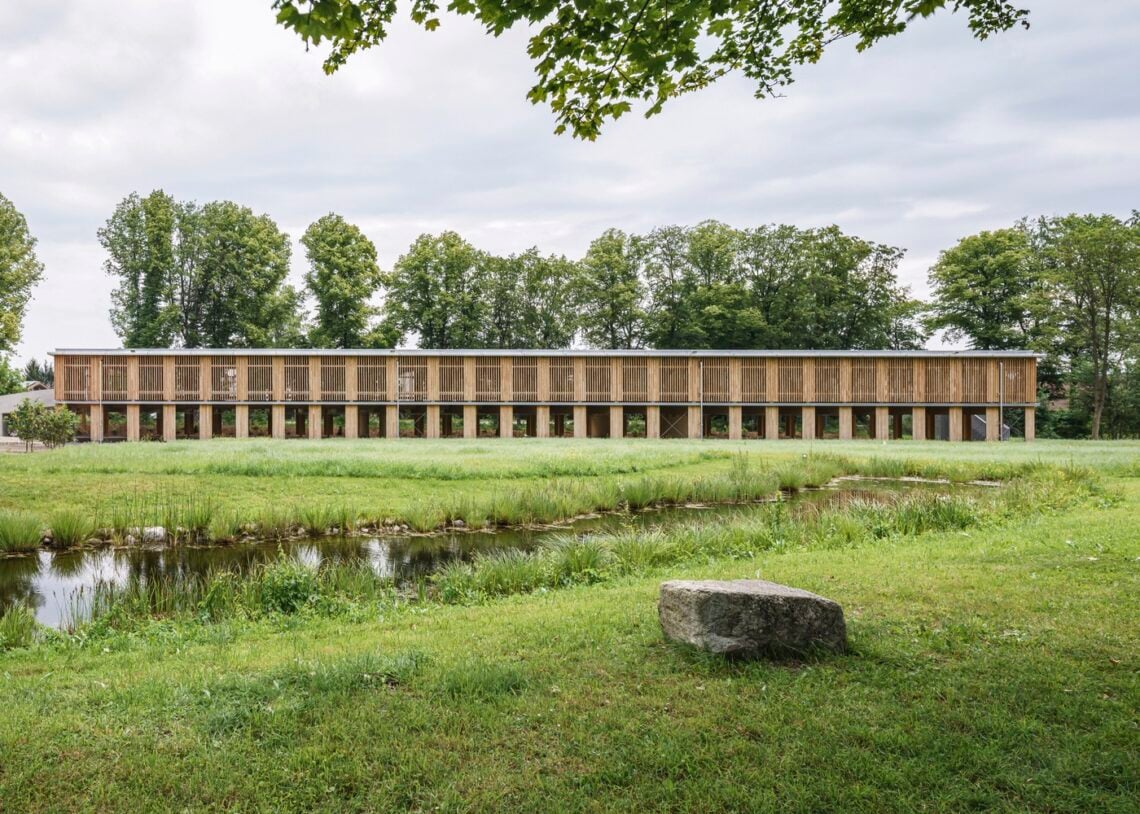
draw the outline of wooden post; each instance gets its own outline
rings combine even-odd
[[[742,440],[742,407],[738,404],[728,406],[728,436],[730,440]]]
[[[660,405],[649,405],[646,409],[646,435],[648,439],[660,439]]]
[[[127,399],[132,402],[136,402],[140,399],[139,388],[139,358],[136,356],[131,356],[127,358]],[[129,417],[130,413],[128,409],[128,434],[130,423]],[[138,440],[137,436],[136,438],[127,440]]]
[[[172,356],[163,356],[163,401],[172,402],[175,400],[175,358]]]
[[[243,402],[248,402],[248,357],[243,355],[236,357],[235,365],[236,381],[236,401]],[[238,437],[246,437],[239,434]]]
[[[921,358],[915,358],[913,361],[913,389],[912,400],[915,402],[921,402],[925,401],[925,360]],[[916,441],[919,438],[912,429],[912,435]]]
[[[729,362],[729,401],[733,403],[740,403],[742,400],[742,360],[738,357],[730,357]],[[732,419],[730,410],[730,438],[731,436],[731,425]]]
[[[537,374],[537,400],[540,402],[550,402],[550,388],[549,373],[550,359],[547,357],[539,357],[536,364]],[[541,434],[542,421],[539,419],[539,437],[547,437]]]
[[[199,436],[200,440],[210,440],[212,437],[213,419],[213,405],[204,404],[199,406]]]
[[[104,434],[104,414],[103,405],[99,404],[92,404],[90,407],[89,419],[90,425],[90,438],[92,442],[102,442]]]
[[[852,440],[853,436],[853,408],[849,406],[839,406],[839,440]],[[850,370],[849,364],[847,369]]]
[[[539,438],[547,438],[550,434],[550,409],[549,405],[538,405],[535,410],[536,416],[536,422],[535,435]],[[540,387],[542,380],[540,372]]]
[[[949,408],[948,425],[948,436],[950,441],[963,441],[963,408],[959,406],[952,406]],[[952,369],[952,379],[953,377],[953,367]]]
[[[815,373],[815,362],[814,358],[807,357],[802,360],[802,398],[803,402],[812,402],[816,400]],[[806,417],[805,415],[803,436],[806,438],[813,437],[808,435],[809,431],[806,426]],[[814,419],[813,419],[811,432],[814,434]]]
[[[701,360],[695,357],[690,357],[688,361],[688,402],[700,402],[702,399],[703,385]],[[692,417],[690,413],[690,417],[689,438],[702,436],[699,434],[694,436],[692,426]],[[699,408],[697,421],[698,431],[701,429],[700,424]]]
[[[271,408],[271,434],[274,439],[283,439],[285,436],[285,405],[281,404],[274,404]]]
[[[575,438],[588,438],[587,415],[587,408],[583,405],[575,405],[573,408],[573,424],[574,422],[573,433]],[[575,385],[577,390],[577,376]]]
[[[1024,410],[1024,437],[1026,442],[1031,442],[1035,440],[1035,407],[1026,407]]]
[[[467,402],[475,402],[477,393],[476,386],[476,358],[468,356],[463,358],[464,373],[463,378],[463,400]],[[465,437],[475,437],[475,435],[467,436],[466,433],[467,420],[465,411],[464,425],[465,427]]]
[[[237,404],[235,407],[235,438],[244,439],[249,437],[249,404]]]
[[[586,361],[584,357],[575,357],[573,360],[573,369],[574,401],[580,403],[586,401]],[[578,425],[577,412],[575,412],[575,437],[578,437]],[[585,430],[585,419],[583,416],[583,435],[580,437],[586,437]]]
[[[398,357],[393,355],[386,358],[386,388],[387,392],[385,400],[389,402],[398,402]],[[398,437],[398,432],[397,434],[390,437]]]
[[[879,404],[884,404],[890,401],[890,384],[889,369],[890,367],[888,359],[875,359],[874,364],[875,392],[876,400]],[[881,422],[876,418],[876,429]]]
[[[779,438],[779,408],[775,406],[765,407],[765,425],[764,438],[771,440],[775,440]]]
[[[852,400],[852,360],[848,357],[844,357],[839,359],[839,400],[844,403],[850,403]],[[842,437],[843,414],[841,410],[840,416],[841,436]],[[850,423],[850,410],[848,413]]]
[[[774,357],[766,359],[765,367],[766,383],[766,400],[771,403],[775,403],[779,401],[779,374],[778,359]],[[769,437],[766,432],[766,437],[778,438],[778,434]]]
[[[390,404],[385,406],[385,433],[386,437],[396,439],[400,438],[399,406],[395,404]]]
[[[321,406],[314,404],[308,405],[308,438],[312,440],[320,440],[322,429],[321,416]],[[312,374],[312,358],[310,361],[310,377]],[[310,381],[310,386],[312,389],[312,381]]]
[[[210,356],[204,356],[199,359],[199,388],[200,392],[199,396],[202,401],[208,401],[212,400],[212,361]]]
[[[127,441],[136,442],[140,440],[140,408],[138,404],[133,403],[126,405],[126,425]],[[137,396],[137,386],[136,388],[136,398]]]
[[[272,375],[272,400],[276,402],[280,402],[284,401],[285,393],[284,357],[276,356],[272,358],[271,377]]]
[[[650,357],[646,359],[647,365],[646,369],[647,381],[647,401],[652,402],[660,402],[660,359],[656,357]],[[659,428],[659,410],[658,412],[658,430]],[[659,437],[659,431],[657,435],[648,437]]]
[[[889,412],[889,408],[885,406],[877,406],[875,409],[875,431],[874,435],[876,440],[888,440],[890,431],[889,423],[890,417]]]
[[[440,361],[439,357],[429,357],[426,362],[427,390],[427,401],[432,402],[438,402],[440,399]],[[429,431],[425,433],[428,438],[438,437],[439,424],[437,419],[436,425],[436,433],[433,437]],[[429,426],[431,423],[430,418],[431,412],[429,407],[428,414],[428,418]],[[437,408],[437,417],[438,419],[438,406]]]
[[[309,367],[309,401],[321,401],[323,397],[321,385],[321,357],[313,355],[309,357],[308,361]],[[310,428],[310,437],[312,437],[312,431]],[[319,427],[317,436],[319,439]],[[319,417],[316,423],[319,423]]]
[[[162,437],[164,441],[175,441],[177,428],[176,423],[176,409],[174,404],[165,404],[161,406],[162,424]]]
[[[347,439],[355,439],[359,437],[359,408],[354,405],[346,405],[344,409],[344,437]]]
[[[623,357],[612,357],[611,362],[610,383],[611,381],[610,393],[611,401],[618,402],[624,401]],[[611,432],[611,437],[615,437],[613,433]],[[620,434],[616,437],[622,437]]]
[[[437,404],[429,404],[426,408],[426,416],[425,437],[431,439],[438,439],[440,436],[440,406]],[[430,368],[429,366],[429,383],[430,381]]]
[[[512,358],[503,356],[500,360],[500,399],[504,402],[513,402],[513,371]],[[511,437],[511,433],[501,436],[504,437]]]
[[[986,407],[985,415],[986,429],[986,441],[999,441],[1001,437],[1000,433],[1001,429],[1001,423],[999,409],[998,407]]]
[[[816,438],[816,408],[813,406],[803,406],[801,416],[802,438],[810,440]]]
[[[999,359],[986,359],[986,402],[995,404],[999,403],[1000,390]]]
[[[348,402],[354,402],[358,400],[358,378],[357,374],[358,360],[356,356],[346,356],[345,361],[345,400]],[[347,429],[348,422],[347,418],[348,412],[346,409],[346,437],[357,437],[355,436],[348,436]],[[357,425],[354,418],[354,426]]]
[[[478,424],[477,409],[476,405],[470,404],[463,405],[463,437],[469,439],[473,439],[477,437],[478,433]],[[472,375],[472,388],[474,378]],[[465,376],[465,388],[467,380]]]
[[[953,358],[949,360],[950,386],[950,396],[949,400],[952,402],[962,402],[962,360],[959,358]],[[961,429],[959,425],[959,437],[961,434]],[[951,433],[951,440],[953,440],[953,433]],[[957,440],[961,440],[960,436]]]
[[[922,440],[927,440],[926,435],[926,407],[916,406],[912,408],[912,439],[917,441]]]
[[[614,405],[609,408],[609,415],[610,421],[609,434],[611,438],[624,438],[624,414],[623,407]]]
[[[501,438],[513,438],[513,407],[510,405],[500,405],[499,412],[499,429]]]
[[[693,439],[701,439],[703,436],[703,420],[701,406],[694,405],[690,405],[687,410],[688,438]],[[692,362],[695,360],[690,360],[690,374],[692,371]],[[692,393],[692,384],[690,380],[690,396]]]

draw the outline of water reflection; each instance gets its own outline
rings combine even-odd
[[[747,516],[763,509],[756,504],[739,506],[678,507],[627,514],[614,514],[583,518],[557,528],[500,530],[492,532],[462,532],[417,536],[383,536],[245,543],[236,545],[197,547],[107,548],[57,552],[42,550],[33,555],[0,558],[0,611],[17,602],[33,608],[39,621],[55,627],[73,622],[74,609],[98,582],[121,584],[132,581],[177,580],[201,576],[211,571],[226,570],[241,574],[282,554],[315,567],[323,563],[364,564],[399,584],[413,584],[451,560],[470,560],[476,553],[500,549],[531,549],[552,535],[675,525],[679,523]],[[900,492],[933,489],[948,491],[946,485],[860,481],[843,481],[831,489],[798,493],[793,502],[825,505],[844,504],[856,499],[875,501],[897,496]]]

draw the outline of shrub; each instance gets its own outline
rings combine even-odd
[[[81,512],[72,510],[62,510],[53,513],[48,520],[51,533],[51,542],[54,547],[69,547],[83,544],[95,534],[95,524],[87,515]]]
[[[43,528],[41,522],[35,516],[21,512],[0,512],[0,551],[27,551],[34,550],[39,547],[43,538]]]
[[[295,613],[318,597],[319,590],[317,574],[314,570],[292,559],[281,553],[276,561],[264,567],[260,573],[259,585],[262,611],[287,614]]]

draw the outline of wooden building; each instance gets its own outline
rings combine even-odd
[[[232,437],[426,437],[533,436],[767,439],[794,437],[811,438],[941,439],[1000,438],[1001,410],[1023,411],[1026,440],[1033,439],[1037,360],[1031,352],[927,351],[745,351],[237,350],[192,349],[56,350],[55,398],[82,416],[82,436],[92,441]]]

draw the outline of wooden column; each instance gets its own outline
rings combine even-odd
[[[702,391],[703,387],[702,376],[701,360],[692,356],[688,361],[688,401],[693,402],[699,402],[702,398]],[[694,436],[692,428],[692,415],[689,416],[690,424],[689,437],[701,437],[700,435]],[[700,430],[700,417],[698,414],[698,430]]]
[[[349,402],[354,402],[358,400],[358,378],[357,374],[358,360],[356,356],[346,356],[345,361],[345,400]],[[348,412],[346,409],[346,437],[350,437],[347,434],[347,418]]]
[[[999,403],[1000,393],[999,359],[986,359],[986,402],[995,404]]]
[[[162,436],[164,441],[175,441],[177,429],[176,422],[176,409],[174,404],[164,404],[161,409],[162,421]]]
[[[889,364],[887,359],[876,359],[874,362],[875,390],[876,401],[881,404],[887,404],[890,400],[890,389]],[[876,421],[876,427],[882,422]]]
[[[385,424],[385,433],[386,437],[396,439],[400,438],[399,413],[399,407],[395,404],[389,404],[384,408]]]
[[[322,425],[321,420],[321,409],[319,405],[312,404],[308,406],[308,435],[309,439],[316,440],[321,438]],[[310,359],[310,376],[312,376],[312,366],[313,362]],[[310,380],[310,387],[312,390],[312,383]]]
[[[765,423],[764,438],[771,440],[775,440],[779,438],[779,408],[775,406],[765,407]]]
[[[915,358],[913,361],[913,389],[912,400],[915,402],[921,402],[925,401],[925,360],[921,358]],[[916,440],[918,436],[914,436]]]
[[[469,439],[477,438],[478,433],[478,426],[477,407],[472,404],[467,404],[463,406],[463,437]],[[465,376],[465,387],[467,386]]]
[[[646,409],[646,436],[650,439],[660,439],[660,405],[649,405]]]
[[[132,441],[136,442],[140,440],[140,409],[139,404],[126,404],[126,433],[127,441]],[[135,394],[137,399],[137,384]]]
[[[274,356],[271,361],[272,393],[272,400],[276,402],[280,402],[284,401],[285,395],[284,357],[278,356]]]
[[[510,405],[500,405],[499,410],[499,429],[501,438],[513,438],[513,407]]]
[[[701,439],[703,436],[703,420],[701,408],[695,405],[690,405],[687,410],[688,437],[691,439]],[[690,360],[690,374],[692,371],[694,360]],[[690,379],[690,395],[692,392],[692,382]]]
[[[614,405],[609,408],[609,415],[610,421],[609,434],[611,438],[624,438],[624,415],[622,407]]]
[[[926,437],[926,407],[916,406],[912,408],[912,436],[913,440],[928,440]]]
[[[140,378],[139,377],[139,357],[135,356],[131,356],[127,358],[127,400],[133,402],[137,402],[140,396],[139,391]],[[128,419],[128,434],[129,432],[129,417]],[[138,440],[137,437],[132,440]]]
[[[618,402],[624,401],[623,359],[620,357],[611,357],[610,384],[610,397],[611,401]]]
[[[240,439],[249,438],[249,404],[237,404],[235,407],[235,437]]]
[[[574,422],[573,433],[575,438],[584,438],[588,437],[587,417],[587,408],[583,405],[575,405],[573,408],[573,424]],[[575,386],[577,390],[577,375]]]
[[[962,360],[959,358],[951,358],[949,361],[950,385],[950,396],[949,400],[952,402],[962,402]],[[959,426],[959,435],[961,434]]]
[[[816,408],[813,406],[803,406],[801,417],[802,437],[805,439],[814,439],[816,436]]]
[[[948,427],[948,437],[950,441],[963,441],[963,407],[952,406],[949,408]]]
[[[271,408],[271,436],[276,439],[283,439],[285,436],[285,405],[281,404],[274,404]]]
[[[539,357],[536,362],[537,388],[537,400],[540,402],[550,402],[550,388],[549,373],[550,359],[547,357]],[[546,437],[543,434],[538,437]],[[539,422],[541,427],[541,419]]]
[[[986,431],[986,441],[999,441],[1001,437],[1000,433],[1001,429],[1000,410],[996,407],[987,407],[985,411]]]
[[[344,409],[344,437],[347,439],[355,439],[359,437],[359,408],[354,405],[346,405]]]
[[[321,385],[321,358],[318,356],[310,356],[308,360],[309,366],[309,401],[321,401],[323,397]],[[312,431],[310,428],[310,437],[312,437]],[[312,414],[310,410],[310,418]]]
[[[650,357],[646,359],[647,391],[647,400],[651,403],[660,401],[660,359],[657,357]],[[659,427],[659,411],[658,413],[658,429]],[[650,437],[660,437],[659,436],[648,436]]]
[[[426,408],[426,416],[425,437],[431,439],[436,439],[440,437],[440,406],[437,404],[429,404]],[[430,367],[429,369],[429,383],[430,381]]]
[[[439,357],[429,357],[426,361],[426,372],[427,380],[426,385],[427,397],[427,401],[432,402],[438,402],[440,399],[440,361]],[[437,424],[437,434],[433,436],[427,433],[427,437],[438,437],[438,421]]]
[[[730,440],[742,440],[742,407],[738,404],[728,406],[728,436]]]
[[[547,405],[538,405],[536,408],[536,424],[535,433],[537,438],[547,438],[550,434],[550,407]],[[542,381],[540,372],[540,383]],[[543,400],[540,395],[540,400]]]
[[[802,400],[809,403],[816,401],[815,390],[815,359],[810,357],[802,359]],[[805,422],[804,437],[809,437]],[[813,419],[813,429],[814,427],[814,417]],[[804,420],[806,423],[806,415]]]
[[[574,401],[580,403],[586,401],[586,361],[584,357],[575,357],[573,360],[573,369]],[[575,412],[575,436],[578,437],[578,425],[577,412]],[[586,420],[583,418],[583,426]],[[586,437],[585,433],[580,437]]]
[[[213,416],[213,405],[204,404],[199,406],[199,436],[200,440],[209,440],[212,438]]]
[[[207,401],[212,400],[212,362],[209,356],[204,356],[199,359],[199,396],[202,401]]]
[[[778,359],[773,357],[766,359],[765,371],[766,379],[766,401],[774,403],[779,401],[779,376]],[[766,433],[766,437],[779,437],[775,435],[769,436]]]
[[[1026,407],[1024,410],[1024,437],[1026,442],[1031,442],[1035,440],[1035,407]]]
[[[500,360],[500,399],[504,402],[513,402],[513,366],[511,357],[502,357]],[[512,437],[509,433],[501,437]]]
[[[236,383],[235,382],[236,396],[236,400],[240,402],[244,402],[248,401],[248,357],[244,356],[238,356],[235,363]]]
[[[467,402],[474,402],[476,398],[476,361],[475,357],[463,357],[463,390],[464,388],[463,400]],[[466,435],[466,429],[467,421],[465,408],[465,417],[464,421],[465,431],[465,437],[475,437],[475,435],[469,436]]]
[[[729,401],[733,403],[740,403],[742,400],[742,361],[740,357],[730,357],[729,362]],[[730,438],[731,436],[731,413],[730,411]]]
[[[853,408],[849,406],[842,406],[838,408],[839,418],[839,440],[851,440],[853,437]],[[850,364],[848,368],[850,371]]]
[[[100,442],[103,440],[104,418],[103,404],[92,404],[90,407],[89,419],[90,425],[90,438],[92,442]]]
[[[386,386],[387,394],[385,400],[389,402],[398,402],[398,389],[399,385],[398,380],[398,357],[394,356],[389,356],[386,361]],[[399,434],[392,436],[397,438]]]
[[[849,404],[852,400],[852,360],[848,357],[844,357],[839,360],[839,401]],[[841,411],[840,424],[842,428],[842,411]],[[850,411],[848,413],[850,419]]]
[[[875,431],[874,435],[876,440],[888,440],[890,432],[889,422],[890,420],[889,408],[885,406],[877,406],[874,413],[875,417]]]
[[[175,358],[172,356],[163,356],[163,400],[167,402],[173,402],[175,399]]]

